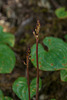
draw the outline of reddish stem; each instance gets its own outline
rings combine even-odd
[[[30,86],[29,75],[29,55],[27,55],[27,79],[28,87],[29,99],[30,100]]]
[[[39,90],[39,70],[38,57],[38,38],[36,38],[36,57],[37,69],[37,77],[36,90],[36,100],[38,100]]]
[[[38,39],[40,27],[40,23],[38,19],[37,22],[37,23],[35,31],[33,31],[33,33],[36,39],[36,58],[37,70],[37,76],[36,89],[36,100],[38,100],[39,90],[39,70],[38,57]]]

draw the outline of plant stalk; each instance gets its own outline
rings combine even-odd
[[[27,53],[27,80],[28,88],[29,100],[30,100],[30,86],[29,75],[29,55]]]
[[[38,38],[36,38],[36,57],[37,69],[37,77],[36,90],[36,100],[38,100],[39,90],[39,70],[38,57]]]
[[[37,70],[37,76],[36,89],[36,100],[38,100],[39,90],[39,70],[38,57],[38,40],[40,27],[40,23],[38,19],[37,22],[37,23],[35,31],[33,31],[33,33],[36,39],[36,58]]]

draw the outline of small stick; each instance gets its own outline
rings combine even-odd
[[[39,70],[38,57],[38,39],[40,27],[40,23],[38,19],[37,21],[37,25],[35,31],[33,33],[36,39],[36,57],[37,69],[37,77],[36,90],[36,100],[38,100],[39,90]]]
[[[27,69],[27,79],[28,87],[29,99],[30,100],[30,87],[29,74],[29,60],[30,52],[30,48],[28,48],[27,53],[26,59]]]
[[[49,0],[49,3],[50,1],[53,5],[55,9],[62,7],[56,2],[58,1],[55,0]]]

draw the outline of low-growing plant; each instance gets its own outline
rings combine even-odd
[[[19,77],[14,83],[13,86],[13,90],[16,94],[21,100],[29,100],[28,89],[27,79],[23,77]],[[35,78],[31,81],[30,88],[30,95],[31,99],[35,94],[36,96],[36,78]],[[39,79],[39,91],[41,89],[41,85],[42,85],[41,79]]]
[[[13,36],[12,34],[5,32],[3,32],[3,29],[0,25],[0,73],[8,73],[12,72],[13,69],[15,65],[15,59],[16,61],[15,56],[15,55],[13,51],[12,51],[10,47],[13,47],[15,42],[14,34]]]
[[[42,52],[43,51],[42,48],[43,48],[42,45],[39,49],[38,40],[39,33],[40,25],[39,21],[37,21],[37,25],[35,31],[33,33],[36,39],[36,45],[34,45],[31,49],[31,60],[34,65],[36,64],[37,72],[37,78],[34,78],[31,83],[30,85],[29,82],[29,71],[28,67],[29,61],[29,52],[27,52],[27,58],[26,56],[27,61],[26,66],[27,64],[27,79],[23,77],[19,77],[14,83],[13,86],[13,90],[16,94],[21,100],[30,100],[36,93],[36,100],[38,100],[38,92],[41,88],[42,83],[40,78],[39,77],[39,70],[40,66],[39,68],[40,61],[38,64],[38,60],[40,56],[39,55],[40,53],[41,57],[43,57]],[[53,100],[55,100],[54,98]],[[44,55],[44,52],[43,53]]]
[[[39,77],[39,70],[38,57],[38,35],[39,33],[40,25],[39,21],[37,21],[37,25],[35,31],[33,32],[36,39],[36,56],[37,70],[37,78],[34,78],[31,83],[30,85],[29,80],[29,67],[28,69],[29,65],[28,67],[29,63],[30,50],[28,47],[26,59],[27,71],[27,79],[23,77],[21,77],[14,82],[13,86],[13,90],[16,94],[21,100],[31,100],[31,99],[36,93],[36,100],[38,100],[38,93],[41,88],[42,83],[40,78]],[[19,91],[20,91],[20,92],[19,93]]]
[[[11,50],[9,46],[13,47],[15,42],[14,34],[13,36],[12,34],[5,32],[3,32],[3,29],[0,25],[0,73],[10,73],[13,69],[15,65],[15,59],[16,61],[15,56],[15,55],[13,51]],[[23,77],[19,77],[14,83],[13,86],[13,90],[16,94],[21,100],[30,100],[30,96],[32,98],[36,93],[36,78],[33,79],[30,85],[29,82],[29,72],[28,68],[29,60],[29,52],[27,52],[27,58],[26,56],[27,62],[26,61],[27,65],[27,79]],[[8,97],[4,97],[3,93],[0,89],[0,100],[14,100],[12,98]],[[42,83],[40,77],[39,79],[39,91],[41,88]],[[28,93],[29,90],[30,93]]]
[[[67,81],[67,43],[66,43],[62,40],[58,38],[51,37],[47,37],[43,40],[43,44],[47,46],[48,47],[48,51],[44,50],[43,46],[40,44],[39,43],[38,48],[39,52],[38,50],[39,62],[39,69],[45,71],[55,71],[60,70],[60,74],[62,82],[63,81]],[[36,51],[35,53],[36,48],[36,44],[34,44],[31,49],[31,61],[36,68]]]
[[[57,8],[55,11],[56,16],[61,19],[67,18],[67,12],[65,8],[66,7],[60,7],[62,8]]]
[[[39,77],[39,69],[45,71],[55,71],[59,70],[60,72],[60,74],[61,80],[66,82],[67,80],[67,43],[66,43],[62,40],[58,38],[52,37],[47,37],[43,40],[43,44],[47,46],[48,47],[48,51],[46,51],[42,45],[39,43],[38,45],[38,40],[40,25],[39,21],[37,21],[37,25],[35,31],[33,32],[36,39],[36,44],[34,44],[31,48],[31,52],[30,54],[30,50],[28,47],[26,59],[27,71],[27,78],[23,77],[20,77],[16,80],[15,81],[12,86],[12,88],[16,95],[22,100],[31,100],[31,99],[35,94],[36,96],[36,100],[38,100],[38,92],[40,91],[42,84],[42,82],[40,78]],[[1,54],[0,63],[0,73],[10,73],[13,69],[15,65],[15,55],[13,51],[9,48],[9,46],[13,47],[14,45],[15,40],[13,35],[8,33],[3,32],[3,28],[1,26],[0,29],[0,36],[1,34],[0,43],[0,56]],[[37,69],[37,78],[34,78],[31,82],[30,84],[29,75],[29,57],[31,54],[31,61],[33,64]],[[9,97],[4,97],[3,93],[0,89],[0,100],[14,100]],[[54,100],[56,99],[52,99],[50,100]]]

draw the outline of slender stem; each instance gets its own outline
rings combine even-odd
[[[60,7],[61,7],[57,2],[56,0],[49,0],[53,5],[55,8],[56,9]]]
[[[30,86],[29,75],[29,56],[27,54],[27,79],[28,87],[29,99],[30,100]]]
[[[36,89],[36,100],[38,100],[39,90],[39,70],[38,57],[38,40],[40,27],[40,23],[38,19],[37,22],[37,23],[35,31],[33,31],[33,33],[36,39],[36,58],[37,70],[37,76]]]
[[[39,70],[38,57],[38,38],[36,38],[36,57],[37,69],[37,77],[36,90],[36,100],[38,100],[39,90]]]

